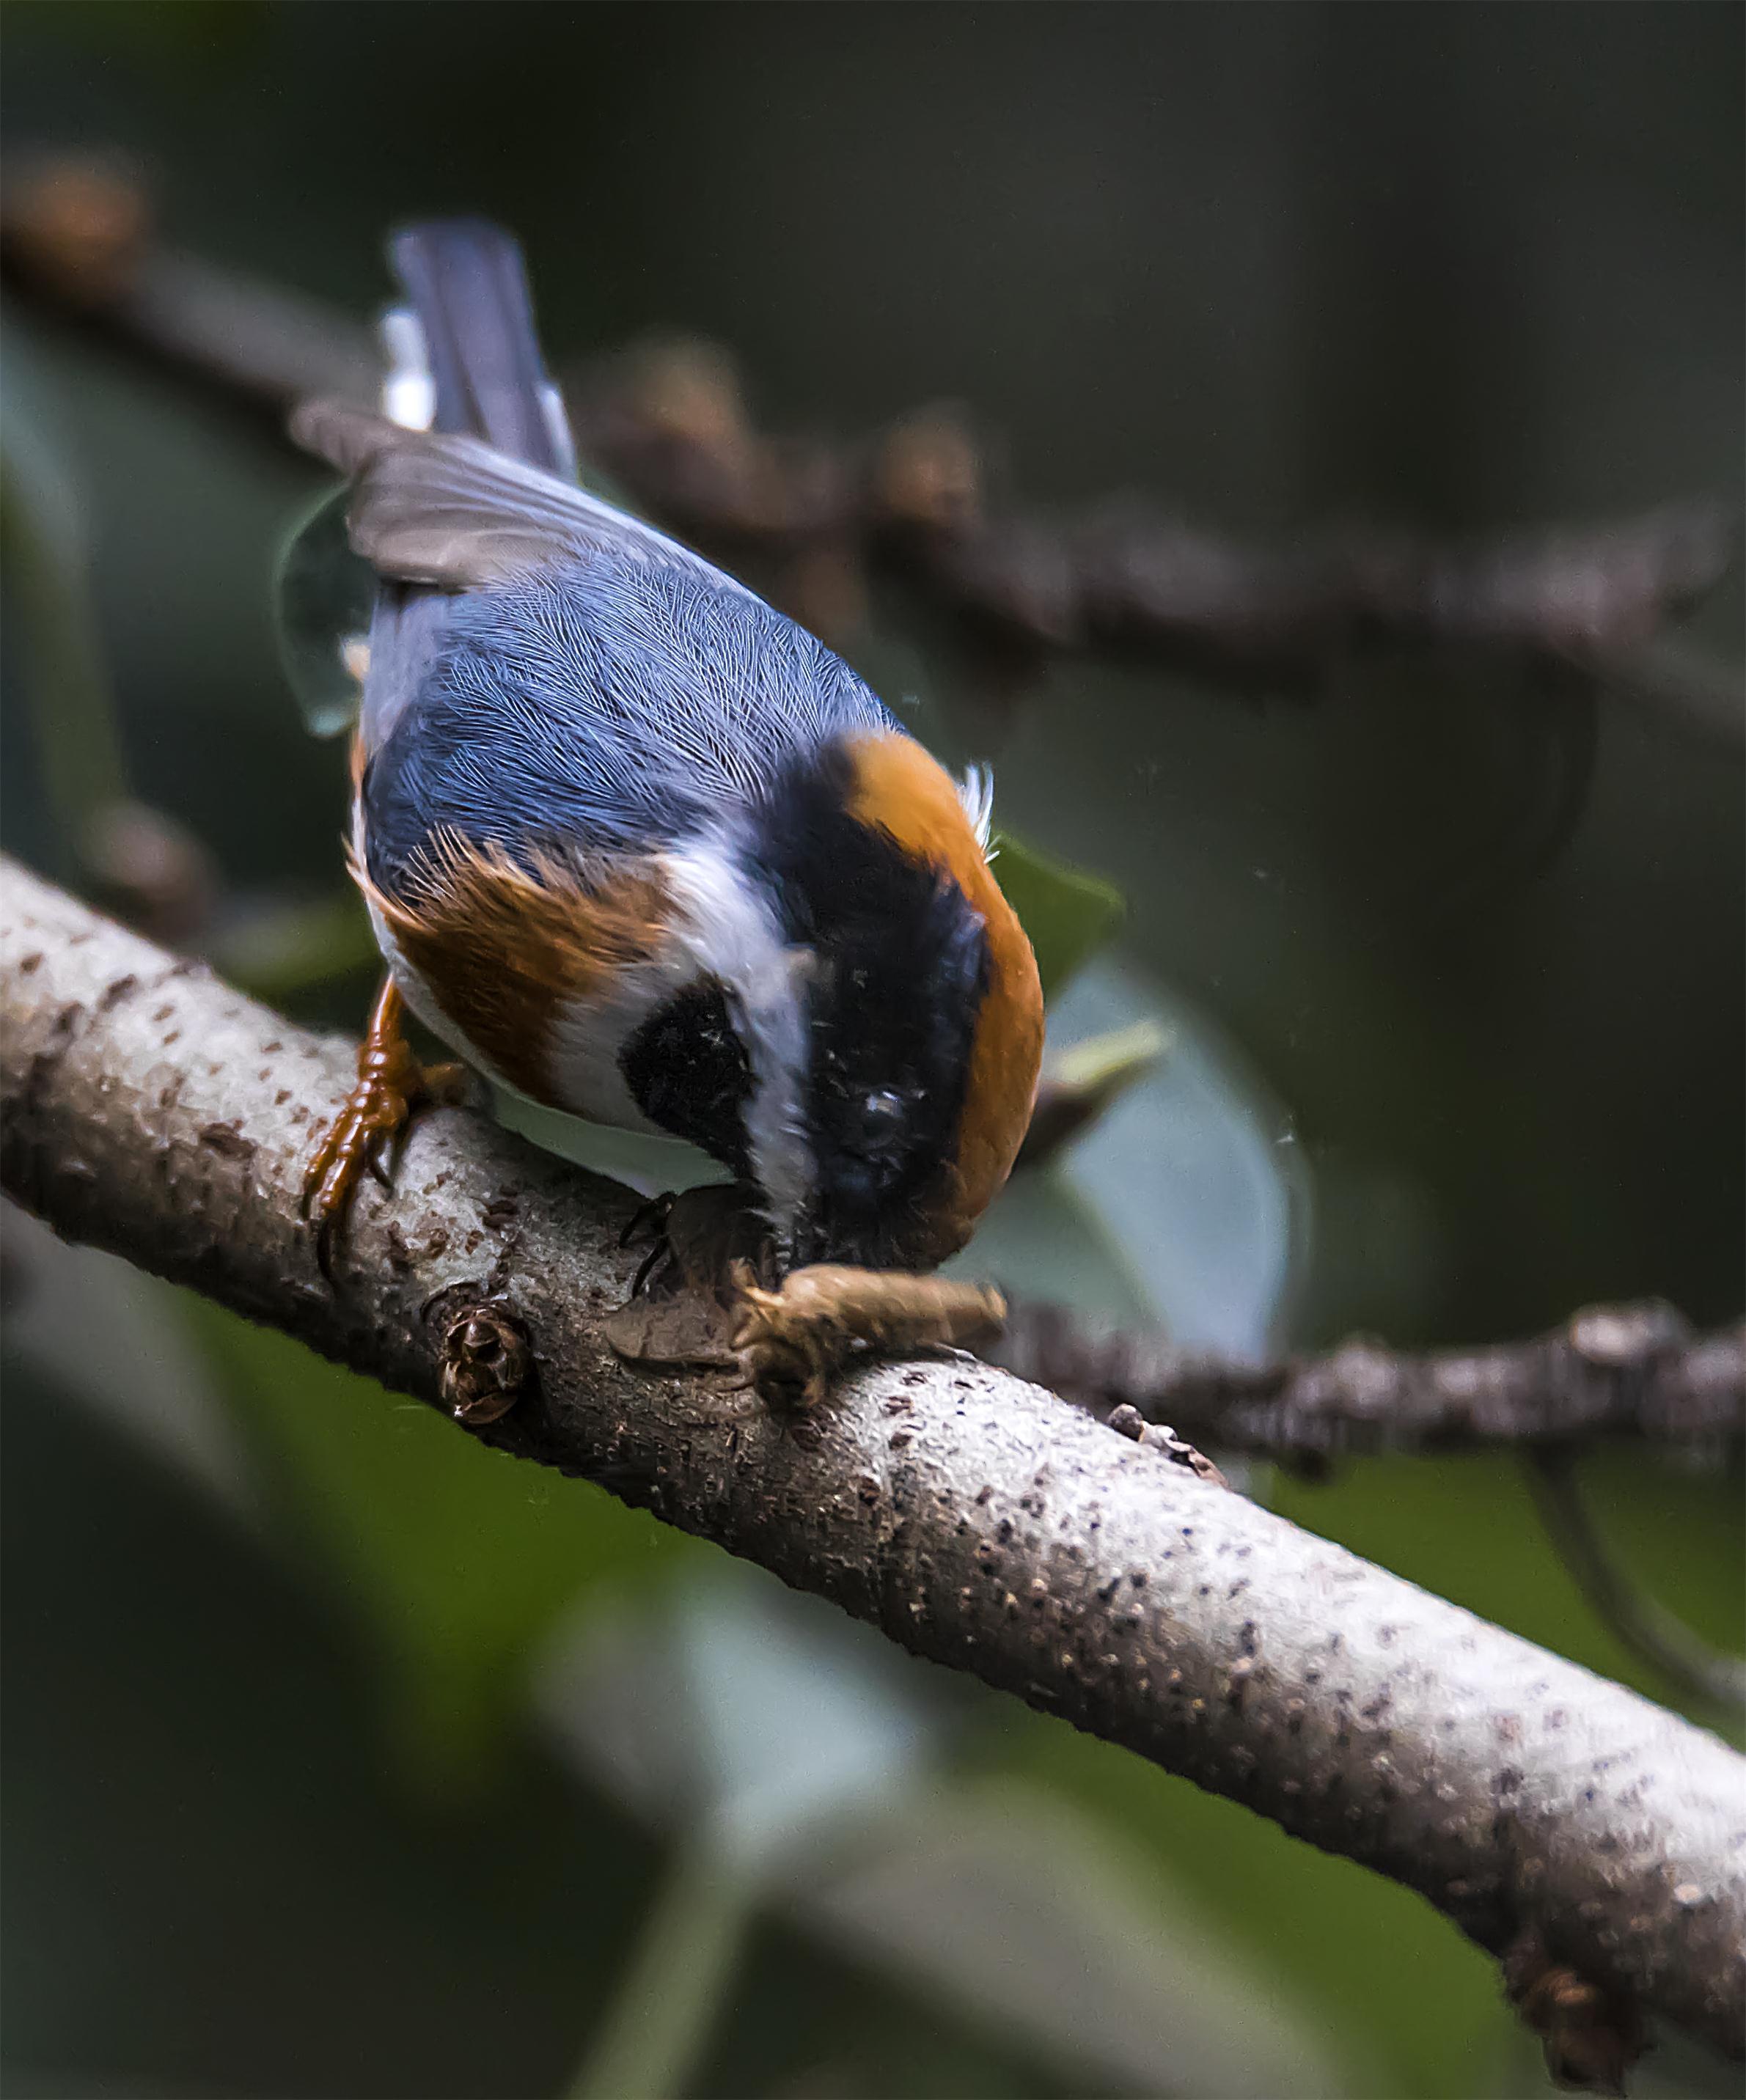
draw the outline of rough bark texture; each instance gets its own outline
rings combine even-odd
[[[297,1218],[297,1189],[312,1136],[350,1083],[351,1046],[312,1038],[20,871],[7,869],[0,949],[4,1185],[67,1236],[99,1243],[428,1401],[439,1394],[443,1345],[466,1304],[492,1297],[530,1337],[536,1375],[508,1413],[471,1432],[501,1449],[585,1476],[838,1604],[916,1652],[972,1673],[1421,1891],[1482,1945],[1498,1954],[1535,1934],[1554,1960],[1731,2051],[1739,2049],[1746,1974],[1746,1767],[1715,1737],[1300,1530],[1003,1372],[955,1358],[871,1369],[849,1380],[812,1418],[720,1419],[699,1380],[638,1375],[605,1346],[600,1320],[622,1297],[637,1257],[616,1243],[634,1198],[533,1152],[463,1109],[430,1112],[413,1129],[390,1197],[368,1185],[330,1290]]]

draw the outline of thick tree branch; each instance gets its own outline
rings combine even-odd
[[[1365,1454],[1515,1445],[1522,1450],[1531,1486],[1550,1539],[1594,1610],[1628,1648],[1686,1695],[1735,1714],[1746,1708],[1746,1665],[1711,1649],[1632,1581],[1612,1555],[1582,1501],[1573,1467],[1581,1446],[1603,1434],[1713,1449],[1746,1434],[1746,1323],[1700,1335],[1664,1303],[1588,1308],[1550,1333],[1517,1343],[1413,1355],[1359,1339],[1325,1356],[1256,1365],[1224,1361],[1179,1350],[1164,1335],[1086,1321],[1065,1307],[1034,1301],[1012,1304],[1000,1341],[985,1354],[1021,1377],[1048,1385],[1134,1435],[1149,1421],[1226,1450],[1276,1458],[1319,1472],[1329,1460]]]
[[[1412,1355],[1360,1339],[1324,1356],[1250,1365],[1185,1353],[1162,1334],[1087,1323],[1067,1309],[1038,1303],[1015,1305],[994,1357],[1017,1374],[1067,1392],[1100,1414],[1125,1405],[1190,1438],[1244,1454],[1315,1460],[1368,1453],[1512,1444],[1552,1445],[1615,1434],[1704,1445],[1746,1435],[1746,1323],[1698,1335],[1670,1306],[1656,1304],[1588,1308],[1550,1333],[1521,1342]]]
[[[56,1226],[288,1331],[398,1389],[435,1401],[456,1335],[527,1335],[536,1372],[500,1416],[460,1383],[483,1441],[590,1479],[871,1621],[912,1652],[971,1672],[1418,1890],[1494,1953],[1532,1943],[1608,1994],[1738,2049],[1746,1988],[1746,1766],[1713,1736],[1312,1537],[1005,1373],[957,1357],[871,1369],[846,1381],[814,1417],[722,1416],[702,1380],[642,1376],[614,1357],[600,1330],[637,1260],[617,1245],[633,1198],[531,1150],[463,1109],[432,1111],[412,1132],[392,1197],[368,1190],[330,1290],[297,1218],[297,1190],[312,1134],[350,1084],[351,1046],[315,1039],[11,866],[0,933],[0,1173],[8,1190]]]

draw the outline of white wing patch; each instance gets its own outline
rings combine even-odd
[[[634,1102],[618,1061],[625,1043],[659,1008],[703,976],[719,978],[733,996],[752,1069],[752,1087],[745,1115],[750,1163],[772,1224],[787,1242],[813,1185],[813,1163],[800,1110],[808,1048],[803,986],[796,974],[805,953],[785,947],[771,905],[716,842],[705,839],[659,858],[659,870],[677,907],[667,938],[653,955],[615,976],[609,990],[573,1000],[558,1017],[552,1052],[553,1090],[569,1110],[627,1130],[660,1133]]]
[[[430,429],[435,410],[435,388],[423,330],[415,314],[408,308],[393,308],[383,315],[378,329],[387,364],[381,393],[382,413],[402,427],[421,431]]]
[[[771,902],[720,847],[706,840],[673,854],[665,869],[679,905],[677,930],[694,958],[694,970],[715,975],[736,995],[752,1071],[752,1089],[745,1118],[752,1176],[764,1194],[772,1224],[787,1242],[796,1217],[813,1190],[814,1166],[801,1107],[808,1055],[804,977],[811,959],[808,951],[785,946]]]
[[[985,858],[993,858],[990,848],[993,808],[993,779],[991,768],[980,761],[968,765],[958,785],[959,797]]]

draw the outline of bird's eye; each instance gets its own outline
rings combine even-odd
[[[870,1136],[882,1136],[896,1129],[902,1122],[905,1113],[904,1096],[890,1088],[872,1090],[864,1096],[862,1105],[862,1122]]]

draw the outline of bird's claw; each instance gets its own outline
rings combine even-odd
[[[455,1098],[465,1079],[464,1068],[452,1063],[425,1068],[400,1032],[401,1001],[390,982],[378,1000],[358,1057],[356,1084],[325,1133],[304,1177],[300,1206],[301,1216],[313,1224],[315,1257],[322,1275],[332,1284],[334,1244],[363,1172],[367,1171],[385,1190],[393,1186],[381,1154],[406,1124],[414,1108],[428,1100]]]
[[[676,1191],[668,1190],[643,1200],[630,1214],[620,1234],[618,1244],[621,1249],[628,1247],[634,1238],[646,1228],[652,1230],[658,1241],[663,1238],[677,1198]]]
[[[646,1228],[653,1231],[653,1244],[636,1272],[629,1290],[631,1298],[640,1296],[660,1264],[670,1260],[672,1253],[667,1228],[677,1198],[676,1192],[668,1190],[643,1201],[630,1215],[619,1237],[619,1247],[628,1247],[637,1235]]]
[[[386,1145],[406,1123],[417,1092],[415,1063],[406,1075],[373,1073],[362,1076],[328,1130],[305,1176],[300,1207],[302,1215],[314,1225],[316,1259],[324,1277],[333,1281],[332,1257],[336,1233],[349,1209],[360,1175],[366,1171],[386,1189],[393,1185],[380,1156]]]

